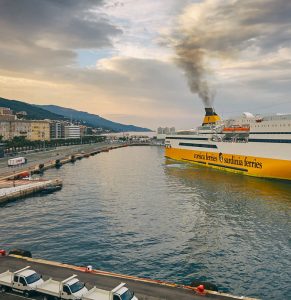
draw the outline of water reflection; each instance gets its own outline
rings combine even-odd
[[[116,150],[78,161],[74,165],[68,164],[59,169],[46,171],[44,177],[61,177],[64,182],[64,187],[60,192],[44,197],[35,197],[10,203],[0,209],[0,241],[3,246],[18,247],[31,250],[34,256],[76,264],[92,265],[96,268],[122,273],[184,283],[188,283],[197,278],[214,282],[221,288],[239,295],[258,296],[265,299],[287,299],[290,295],[287,290],[289,282],[288,271],[290,267],[290,184],[242,176],[206,168],[164,160],[163,149],[156,147],[130,147]]]
[[[198,166],[179,164],[168,159],[165,163],[165,173],[168,178],[169,188],[173,191],[182,193],[186,191],[189,197],[184,200],[190,205],[192,205],[191,212],[192,223],[186,231],[189,237],[185,244],[185,250],[188,254],[188,266],[189,274],[205,279],[217,281],[223,286],[246,293],[244,286],[252,287],[252,291],[255,296],[273,299],[287,299],[290,295],[288,279],[288,273],[290,250],[290,211],[291,205],[290,196],[291,188],[290,183],[277,181],[265,180],[227,173]],[[264,285],[280,289],[277,293],[273,290],[272,295],[262,292]],[[203,262],[198,269],[190,267],[192,262]]]

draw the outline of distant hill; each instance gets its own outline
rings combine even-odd
[[[35,106],[21,101],[11,100],[3,98],[0,97],[0,107],[4,107],[9,108],[15,113],[23,111],[25,111],[27,114],[26,118],[29,119],[44,120],[42,119],[63,120],[68,119],[63,116],[46,110],[41,108],[42,107]]]
[[[27,114],[26,118],[29,119],[41,120],[45,119],[58,120],[68,120],[72,118],[74,121],[78,121],[88,126],[99,128],[107,129],[118,132],[126,132],[130,131],[137,132],[141,132],[152,131],[147,128],[138,127],[133,125],[126,125],[114,122],[103,118],[97,115],[91,114],[86,112],[78,111],[73,109],[52,105],[34,105],[26,103],[21,101],[5,99],[0,97],[0,107],[6,107],[11,109],[15,113],[25,111]]]
[[[79,120],[91,125],[91,126],[105,128],[115,131],[120,132],[130,132],[128,131],[137,132],[147,132],[151,131],[150,129],[146,128],[139,127],[132,125],[126,125],[114,122],[103,118],[98,115],[88,113],[68,108],[52,105],[39,105],[37,106],[48,111],[59,115],[62,115],[68,118],[72,118],[75,120]]]

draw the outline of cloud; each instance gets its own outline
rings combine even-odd
[[[177,15],[187,3],[192,2],[189,0],[167,0],[166,2],[163,0],[122,0],[124,1],[107,0],[105,5],[101,10],[112,20],[122,28],[123,34],[121,37],[115,39],[114,44],[118,55],[138,58],[167,60],[171,52],[171,50],[161,46],[159,42],[161,32],[168,31]]]
[[[291,13],[291,4],[289,0],[246,0],[242,1],[236,0],[228,0],[224,1],[214,0],[207,0],[202,3],[188,5],[178,20],[178,26],[172,33],[171,42],[176,52],[176,64],[184,71],[190,88],[192,92],[198,94],[206,106],[211,106],[214,92],[211,70],[217,67],[223,68],[224,61],[249,59],[250,54],[256,54],[256,58],[262,62],[265,56],[276,52],[285,47],[290,47],[291,43],[291,21],[290,17]],[[282,64],[280,68],[285,68]]]
[[[0,87],[2,96],[9,94],[9,90],[14,89],[14,97],[21,99],[29,99],[34,103],[40,103],[45,104],[50,103],[50,99],[54,99],[60,105],[88,111],[103,115],[119,114],[136,116],[131,119],[136,121],[135,125],[148,126],[154,129],[160,125],[175,124],[179,123],[185,125],[192,120],[195,103],[192,99],[192,95],[188,91],[183,75],[172,64],[151,59],[124,58],[117,57],[103,60],[101,69],[81,69],[68,68],[61,70],[55,74],[46,74],[40,82],[38,75],[35,79],[25,80],[14,80],[10,79],[0,82]],[[181,106],[181,99],[187,99],[185,105]],[[125,121],[119,115],[115,120]],[[63,92],[58,94],[58,90]]]
[[[252,1],[218,0],[195,1],[189,0],[178,1],[174,0],[156,0],[105,0],[0,0],[0,96],[45,104],[51,103],[104,115],[115,115],[117,119],[124,121],[130,114],[137,125],[154,127],[178,124],[177,128],[190,127],[200,124],[203,113],[202,103],[196,101],[197,95],[191,94],[183,73],[193,59],[196,49],[201,55],[201,64],[194,66],[202,69],[202,83],[209,82],[216,87],[217,111],[227,114],[236,111],[242,111],[267,107],[266,111],[275,109],[269,105],[290,99],[290,80],[291,76],[290,59],[290,3],[282,0],[256,0]],[[180,69],[173,63],[174,49],[180,43],[190,50],[186,56],[181,52],[184,66]],[[285,110],[291,109],[291,105],[284,104]]]
[[[112,46],[112,42],[111,38],[121,34],[121,30],[109,22],[105,15],[96,13],[96,9],[102,5],[103,1],[99,0],[64,0],[60,1],[54,0],[28,0],[24,1],[20,0],[0,0],[0,37],[1,41],[0,48],[0,68],[11,71],[44,73],[55,68],[59,68],[76,64],[76,49],[93,49]]]
[[[0,46],[0,65],[1,73],[0,88],[2,96],[27,100],[37,103],[51,103],[83,109],[84,102],[88,110],[100,114],[110,114],[114,113],[136,115],[135,120],[141,119],[138,125],[147,126],[142,120],[150,120],[157,119],[155,126],[162,124],[161,117],[166,119],[171,118],[174,113],[185,119],[184,109],[180,109],[177,98],[181,97],[181,90],[186,92],[186,98],[189,94],[185,87],[185,83],[181,75],[173,65],[163,60],[165,50],[157,44],[153,43],[150,38],[159,36],[158,29],[167,18],[167,14],[161,10],[164,6],[162,2],[138,2],[126,1],[104,9],[103,5],[111,1],[60,1],[48,0],[6,1],[0,0],[0,37],[3,42]],[[78,54],[81,48],[88,50],[92,48],[109,50],[115,56],[98,60],[97,66],[88,68],[81,67],[77,64]],[[122,35],[126,40],[117,38]],[[174,10],[170,13],[174,16]],[[189,101],[191,107],[193,101]],[[172,8],[168,5],[167,10]]]
[[[32,43],[50,48],[64,49],[89,48],[97,48],[112,45],[110,37],[120,34],[122,32],[108,21],[105,15],[95,13],[94,9],[98,8],[104,1],[98,0],[84,0],[80,1],[76,0],[64,0],[60,1],[54,0],[15,0],[11,1],[7,0],[0,0],[0,11],[1,39],[6,40],[30,41]]]

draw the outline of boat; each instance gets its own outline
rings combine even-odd
[[[59,185],[49,185],[43,188],[40,192],[40,194],[48,194],[52,193],[56,191],[58,191],[62,189],[62,184],[57,184]]]
[[[212,107],[208,107],[202,124],[197,129],[185,130],[166,136],[165,145],[165,156],[171,159],[188,162],[231,172],[258,177],[276,179],[291,180],[291,114],[275,114],[264,116],[260,116],[245,112],[240,116],[226,120],[222,120],[216,113]]]
[[[229,127],[224,127],[223,129],[223,133],[234,132],[249,132],[250,128],[251,127],[244,125],[246,126],[235,125],[233,125]]]
[[[55,168],[60,168],[62,165],[62,163],[60,159],[57,159],[55,162]]]

